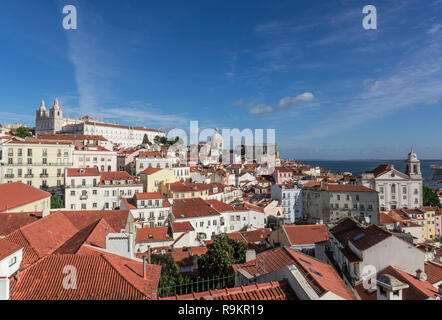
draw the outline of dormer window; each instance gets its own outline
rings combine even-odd
[[[16,265],[17,259],[16,255],[15,257],[11,258],[9,261],[9,267],[13,266],[15,263]]]

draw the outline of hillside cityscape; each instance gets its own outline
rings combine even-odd
[[[203,1],[181,2],[73,0],[33,1],[6,1],[0,10],[1,66],[0,105],[0,299],[17,312],[13,301],[31,301],[34,314],[35,301],[138,301],[142,308],[119,308],[127,317],[140,310],[169,319],[169,314],[178,318],[273,317],[298,308],[301,301],[442,301],[442,150],[440,146],[442,107],[442,1],[387,1],[371,4],[359,1]],[[64,309],[62,314],[77,309],[85,316],[83,306]]]

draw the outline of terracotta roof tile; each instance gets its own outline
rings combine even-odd
[[[14,182],[8,183],[0,184],[0,212],[10,210],[24,205],[30,203],[47,198],[52,195],[49,193],[20,182]]]
[[[21,246],[17,244],[12,242],[5,239],[0,238],[0,260],[2,260],[14,253],[18,251],[22,248]]]
[[[431,283],[433,284],[442,281],[442,265],[433,262],[427,261],[429,262],[425,262],[425,272],[427,276],[427,280]]]
[[[157,227],[155,228],[141,228],[137,230],[136,238],[136,242],[150,242],[167,241],[171,241],[175,240],[168,234],[168,227]]]
[[[238,287],[233,288],[229,288],[189,294],[185,295],[162,298],[162,300],[297,300],[297,298],[287,281],[282,281],[278,282],[271,282]]]
[[[47,256],[21,272],[19,278],[12,277],[10,283],[11,300],[101,300],[148,299],[152,298],[151,293],[156,293],[161,267],[149,264],[146,280],[142,276],[142,263],[114,255],[105,253],[93,255],[53,255]],[[63,271],[66,266],[74,266],[76,271],[77,286],[75,290],[67,290],[62,286],[67,273]]]
[[[173,233],[181,232],[194,231],[194,229],[190,222],[186,221],[182,222],[171,222],[171,228]]]
[[[232,266],[235,271],[242,269],[252,275],[261,275],[270,273],[290,265],[295,265],[314,290],[320,296],[330,291],[345,299],[352,300],[357,299],[354,295],[335,271],[332,266],[322,262],[302,253],[286,248],[279,248],[274,250],[264,252],[256,257],[256,259],[245,263]]]
[[[15,231],[21,227],[31,223],[40,219],[41,217],[41,213],[16,212],[12,213],[0,213],[0,237],[5,236]]]
[[[282,226],[284,230],[288,237],[288,239],[292,245],[307,244],[311,244],[325,241],[329,239],[329,234],[328,230],[326,226],[322,224],[316,224],[314,225],[284,225]]]
[[[67,168],[67,177],[87,176],[97,176],[97,178],[100,174],[98,168],[94,167],[92,168]]]

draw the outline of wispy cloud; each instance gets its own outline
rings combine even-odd
[[[121,80],[130,78],[130,72],[125,68],[123,63],[127,60],[130,49],[134,44],[121,33],[105,21],[89,3],[81,1],[81,15],[79,15],[79,29],[67,32],[69,58],[73,66],[78,91],[77,108],[68,107],[69,112],[80,116],[86,114],[99,119],[122,121],[146,125],[153,127],[174,125],[185,122],[185,116],[164,114],[152,107],[150,102],[141,101],[127,102],[118,94]],[[113,36],[113,41],[106,41],[110,32]],[[72,99],[68,102],[73,105]]]
[[[303,93],[298,95],[294,97],[284,97],[284,98],[280,100],[279,105],[281,108],[285,108],[292,107],[299,104],[304,102],[308,102],[314,100],[315,96],[311,93],[309,92],[305,92]]]
[[[367,121],[371,121],[391,115],[402,110],[409,110],[427,105],[438,104],[442,93],[442,44],[431,37],[424,46],[413,54],[401,57],[391,72],[376,80],[365,81],[366,89],[353,96],[349,101],[338,106],[336,111],[324,120],[314,123],[314,130],[308,130],[294,138],[299,141],[321,138],[331,136]]]
[[[433,34],[437,32],[442,28],[442,24],[436,24],[434,25],[428,30],[427,31],[428,34]]]
[[[259,104],[255,106],[254,106],[249,109],[249,111],[251,114],[255,114],[257,115],[269,113],[273,111],[274,110],[272,106],[264,104]]]

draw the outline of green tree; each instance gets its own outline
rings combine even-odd
[[[171,254],[167,254],[151,254],[151,263],[159,265],[161,265],[162,269],[161,270],[161,275],[176,276],[178,275],[179,268],[177,264],[175,262]]]
[[[24,127],[20,127],[12,134],[14,135],[21,138],[24,138],[32,136],[32,134],[30,133],[28,128]]]
[[[241,263],[245,261],[247,246],[244,242],[240,242],[223,235],[215,240],[212,244],[208,245],[206,254],[202,255],[198,262],[198,273],[202,278],[225,277],[232,276],[234,271],[233,272],[232,264]]]
[[[51,196],[51,209],[64,208],[64,197],[61,195],[55,194]]]
[[[151,142],[150,142],[148,137],[147,134],[144,134],[143,140],[143,144],[153,145],[152,144]]]
[[[151,254],[151,263],[159,265],[162,267],[161,272],[159,283],[159,297],[165,297],[177,294],[183,294],[188,293],[191,288],[185,285],[190,284],[190,278],[179,273],[179,267],[175,262],[171,254]]]
[[[429,188],[425,186],[423,186],[423,205],[426,206],[441,206],[439,198],[435,192],[434,192]]]

